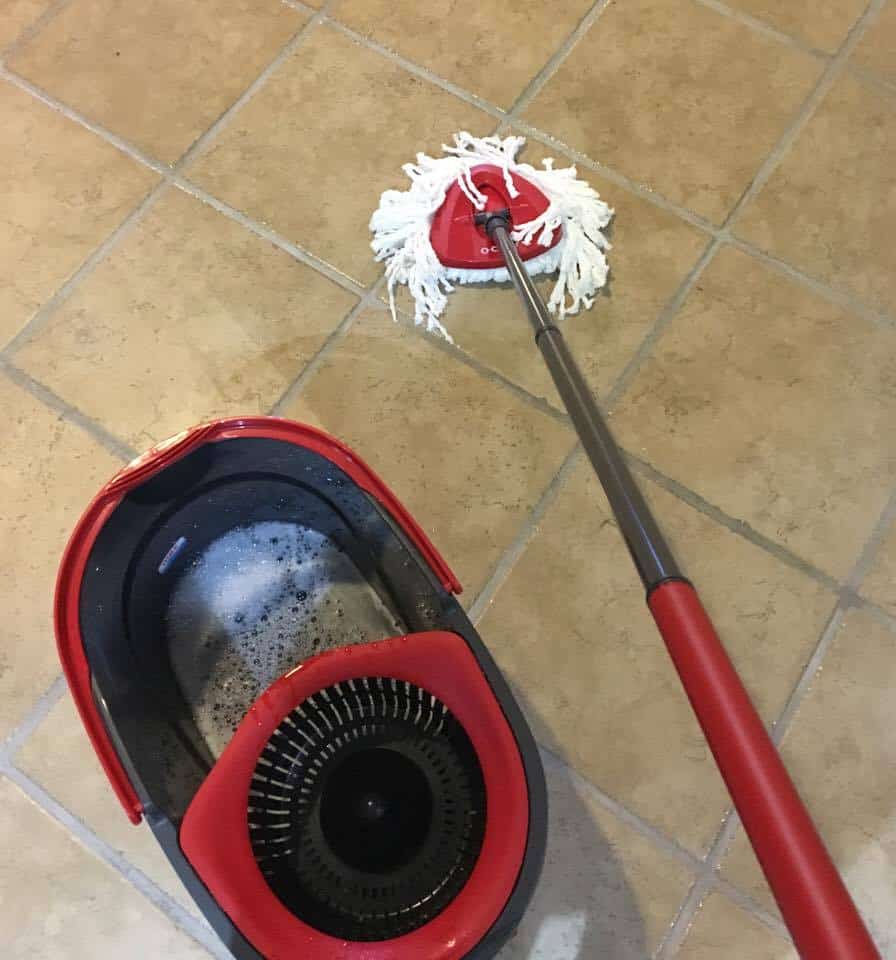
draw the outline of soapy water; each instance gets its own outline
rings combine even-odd
[[[253,702],[275,680],[302,661],[326,650],[401,634],[406,631],[350,559],[332,540],[310,528],[284,522],[264,522],[234,529],[209,545],[185,572],[175,587],[168,613],[167,634],[172,666],[199,730],[217,758]]]

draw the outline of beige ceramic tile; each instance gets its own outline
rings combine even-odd
[[[122,878],[90,854],[10,783],[0,780],[0,837],[6,854],[0,861],[0,940],[6,960],[118,960],[122,957],[137,958],[164,957],[168,960],[207,960],[208,953],[180,931]]]
[[[52,316],[48,325],[16,355],[18,364],[138,449],[204,419],[224,415],[264,413],[270,408],[355,302],[353,297],[322,276],[200,202],[171,189],[105,261]]]
[[[562,755],[590,780],[696,852],[703,853],[716,833],[728,801],[724,788],[644,601],[643,590],[589,466],[582,462],[547,513],[536,536],[498,592],[479,628],[519,693],[540,740]],[[703,599],[764,718],[774,720],[807,661],[836,599],[815,583],[651,484],[643,485],[687,573],[702,587]]]
[[[8,66],[62,100],[161,159],[172,163],[235,101],[304,22],[307,16],[276,0],[207,0],[202,4],[186,6],[173,0],[151,0],[137,5],[118,0],[74,0],[36,36],[17,50]]]
[[[822,65],[808,54],[798,51],[692,0],[635,0],[610,5],[524,114],[525,119],[581,151],[712,220],[721,221],[744,191],[820,74]]]
[[[864,12],[867,4],[862,0],[788,0],[785,4],[774,0],[728,0],[728,6],[757,18],[782,31],[799,39],[815,48],[834,53],[846,37],[853,24]]]
[[[726,247],[710,265],[621,402],[615,426],[628,447],[727,512],[836,576],[845,576],[857,558],[892,488],[896,435],[891,428],[896,412],[896,331],[870,323],[826,301],[746,255]]]
[[[452,3],[424,5],[410,0],[335,0],[334,15],[359,32],[490,102],[507,109],[571,33],[591,5],[590,0],[562,0],[548,4],[533,0],[516,0],[497,9],[473,0],[456,0]]]
[[[861,593],[869,599],[885,608],[896,616],[896,522],[891,527],[878,547],[871,566],[861,586]]]
[[[70,696],[66,693],[22,749],[13,762],[95,833],[188,909],[195,913],[197,909],[144,822],[139,826],[132,825],[116,798],[91,745]]]
[[[555,761],[549,761],[546,770],[549,794],[549,830],[546,863],[536,895],[516,935],[500,955],[500,960],[580,960],[603,957],[615,960],[643,960],[653,952],[672,920],[693,879],[685,867],[665,854],[598,804],[589,788],[573,778]]]
[[[896,98],[845,74],[836,83],[757,197],[747,206],[735,229],[738,235],[807,272],[883,310],[896,314],[896,245],[893,241],[896,167],[892,162],[891,146],[896,138]]]
[[[2,6],[2,15],[0,15],[0,50],[7,47],[15,41],[47,11],[53,6],[56,0],[5,0]]]
[[[893,865],[896,860],[896,814],[893,799],[896,794],[896,743],[892,734],[896,723],[896,699],[892,696],[896,678],[896,634],[859,610],[850,611],[784,740],[782,755],[884,957],[896,956],[896,887],[893,883]],[[723,865],[725,876],[772,909],[776,908],[746,838],[740,833]]]
[[[400,167],[422,150],[437,151],[457,130],[468,129],[481,136],[495,127],[493,119],[440,89],[403,71],[395,64],[328,27],[321,27],[279,68],[262,91],[242,110],[188,175],[228,203],[273,226],[280,233],[364,283],[371,281],[381,272],[370,249],[369,219],[384,189],[405,189],[409,182]]]
[[[876,20],[872,22],[852,55],[851,62],[858,66],[868,69],[891,82],[896,82],[896,5],[891,1],[884,8]]]
[[[588,171],[580,170],[580,176],[589,181],[616,211],[610,232],[613,248],[609,251],[610,279],[591,310],[566,319],[563,328],[575,356],[594,389],[603,393],[610,388],[708,241],[703,234],[673,216]],[[561,405],[540,354],[533,342],[530,325],[515,293],[509,285],[457,287],[450,298],[443,322],[460,348],[534,394]],[[539,162],[545,149],[533,141],[526,152],[530,162]],[[544,278],[538,282],[544,296],[549,296],[556,279]],[[405,293],[399,302],[413,314],[413,302]]]
[[[0,173],[0,335],[0,345],[10,339],[144,197],[157,177],[83,128],[12,85],[0,84],[0,147],[5,158]]]
[[[432,538],[465,587],[465,599],[471,601],[556,472],[573,444],[572,434],[555,420],[519,399],[510,391],[490,381],[411,330],[395,325],[386,313],[365,312],[356,320],[347,338],[332,352],[285,415],[303,419],[310,415],[358,451],[398,494]]]
[[[715,893],[703,904],[680,950],[676,955],[680,960],[765,960],[798,960],[798,955],[789,940],[774,932],[748,913],[720,894]]]
[[[0,643],[0,739],[22,720],[36,698],[43,693],[60,671],[52,629],[52,599],[58,561],[72,529],[89,500],[122,464],[77,428],[0,374],[0,406],[6,413],[7,432],[0,453],[0,501],[6,506],[0,514],[0,539],[7,562],[2,589],[3,631]]]

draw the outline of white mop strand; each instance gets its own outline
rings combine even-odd
[[[509,280],[507,269],[471,270],[446,267],[436,256],[429,239],[432,221],[455,181],[477,211],[485,207],[486,199],[473,183],[470,170],[477,165],[490,164],[501,168],[510,197],[519,195],[510,173],[515,173],[534,184],[548,198],[549,206],[538,218],[513,228],[512,237],[518,243],[550,244],[556,230],[563,230],[558,245],[524,262],[530,275],[560,271],[547,305],[559,317],[593,306],[595,292],[605,284],[608,268],[604,253],[611,246],[602,232],[614,212],[585,181],[577,179],[576,167],[553,170],[553,160],[545,159],[541,170],[515,159],[526,138],[516,136],[476,138],[465,132],[454,135],[454,146],[442,145],[445,156],[434,158],[420,152],[415,163],[402,167],[412,183],[408,191],[386,190],[371,219],[372,245],[377,261],[384,261],[391,308],[395,317],[394,287],[406,283],[415,302],[415,322],[452,340],[440,321],[453,281],[464,283]]]

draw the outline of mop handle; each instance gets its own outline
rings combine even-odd
[[[867,960],[880,956],[795,787],[692,585],[684,578],[611,433],[584,378],[527,271],[508,232],[509,214],[502,211],[480,215],[489,236],[498,243],[513,283],[526,308],[539,347],[584,448],[605,491],[624,538],[647,591],[648,604],[799,953],[810,960]]]

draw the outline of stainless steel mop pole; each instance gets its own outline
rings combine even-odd
[[[623,536],[646,588],[650,589],[662,582],[682,577],[671,550],[646,504],[579,368],[538,291],[526,270],[505,223],[497,222],[494,216],[487,223],[486,228],[501,250],[513,283],[525,306],[539,347],[584,448],[602,484]]]
[[[475,218],[501,250],[512,281],[525,306],[540,349],[583,446],[601,482],[648,594],[649,606],[800,955],[811,960],[879,960],[879,954],[794,785],[692,585],[684,579],[663,536],[633,478],[585,380],[524,265],[509,232],[510,220],[508,211],[486,211]]]

